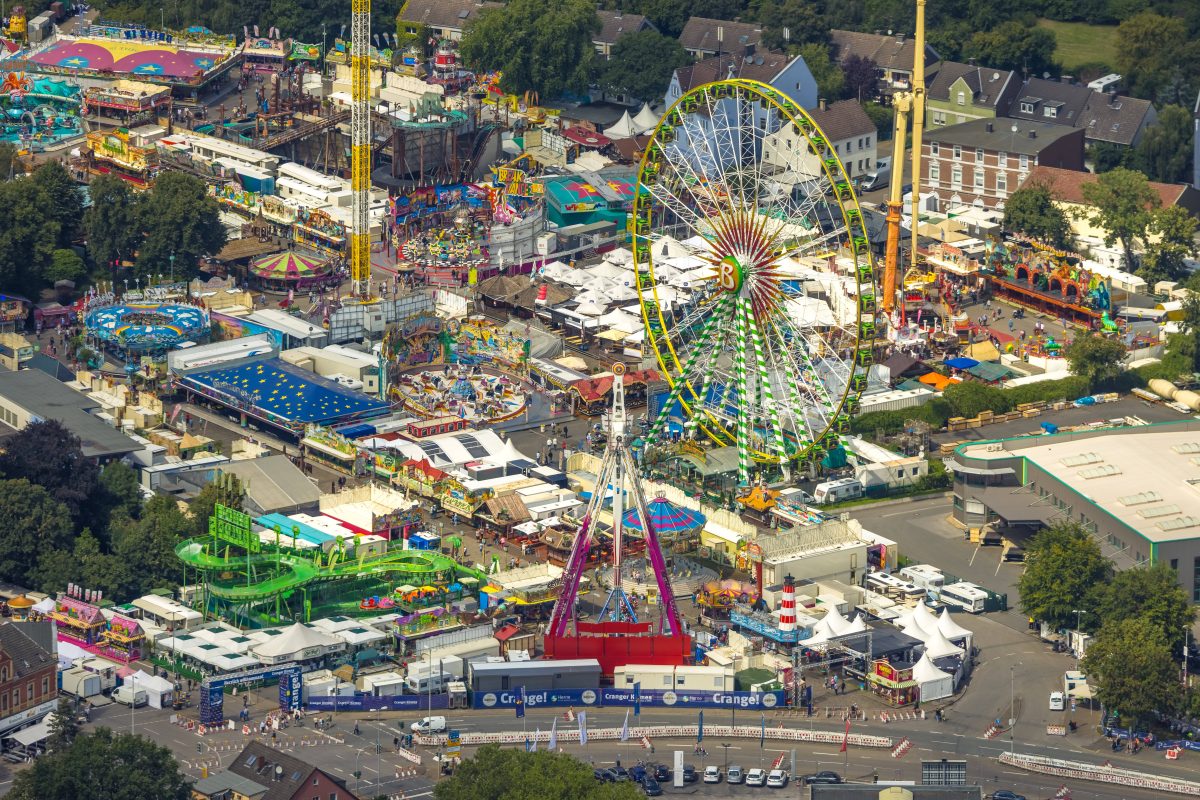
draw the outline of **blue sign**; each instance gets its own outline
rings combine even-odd
[[[309,711],[410,711],[448,708],[448,694],[434,694],[431,699],[428,695],[405,695],[383,696],[360,695],[346,696],[310,696],[306,706]]]
[[[785,706],[784,690],[769,692],[727,692],[626,690],[605,688],[600,689],[546,690],[528,690],[524,692],[523,704],[529,708],[575,706],[635,706],[640,710],[641,706],[658,707],[730,708],[761,710]],[[517,708],[522,699],[521,689],[494,692],[473,692],[472,708]]]

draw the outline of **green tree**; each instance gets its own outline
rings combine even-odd
[[[1055,34],[1047,28],[1025,24],[1016,20],[1010,20],[999,25],[992,30],[976,32],[971,38],[964,51],[966,56],[974,58],[992,68],[1010,70],[1039,76],[1044,72],[1058,73],[1059,67],[1053,58],[1057,45]]]
[[[744,0],[641,0],[631,8],[623,3],[621,7],[644,14],[665,36],[678,37],[691,16],[712,19],[735,20],[746,7]]]
[[[1048,243],[1059,249],[1070,249],[1074,241],[1070,223],[1065,212],[1055,204],[1049,187],[1041,183],[1026,184],[1013,192],[1005,203],[1004,216],[1004,226],[1006,230],[1023,234]]]
[[[59,752],[47,753],[17,775],[8,796],[12,800],[77,800],[84,797],[112,800],[187,800],[190,795],[190,780],[179,771],[179,766],[170,749],[143,737],[117,733],[105,727],[76,737],[70,746]]]
[[[73,249],[61,248],[53,251],[50,263],[46,270],[45,277],[47,283],[53,284],[59,281],[77,281],[86,275],[86,268],[83,260]]]
[[[173,499],[164,495],[157,495],[146,503],[140,519],[119,521],[112,531],[113,555],[128,567],[133,584],[129,591],[136,596],[156,589],[174,587],[181,572],[180,563],[175,552],[176,546],[192,532],[191,520],[180,511]]]
[[[1098,586],[1093,597],[1093,624],[1100,620],[1105,625],[1133,618],[1148,622],[1160,631],[1171,652],[1181,652],[1186,628],[1191,628],[1196,618],[1196,611],[1185,591],[1179,584],[1179,576],[1168,564],[1160,562],[1150,566],[1138,567],[1117,572],[1111,580]]]
[[[197,275],[199,258],[217,253],[225,245],[227,234],[220,218],[219,206],[215,198],[208,195],[204,181],[187,174],[169,171],[163,173],[156,179],[153,189],[139,205],[138,223],[146,235],[137,257],[137,270],[144,275],[173,273],[177,279],[189,279]]]
[[[24,177],[0,183],[0,254],[0,283],[6,290],[25,293],[36,297],[45,284],[44,274],[58,240],[58,224],[43,214],[43,207],[49,202],[43,190],[29,178]]]
[[[137,475],[133,470],[122,462],[114,462],[105,466],[98,477],[103,490],[107,496],[109,514],[136,519],[140,516],[142,505],[142,495]]]
[[[1200,372],[1200,284],[1200,275],[1194,275],[1186,285],[1192,290],[1183,302],[1183,316],[1179,323],[1180,332],[1172,334],[1168,337],[1163,360],[1161,365],[1163,374],[1172,379],[1187,377],[1196,372]]]
[[[42,487],[56,500],[64,504],[74,520],[82,518],[88,501],[98,499],[98,469],[94,462],[83,456],[80,439],[54,419],[31,424],[7,439],[4,452],[0,456],[0,473],[10,479],[23,478]]]
[[[831,60],[829,46],[819,43],[808,43],[800,46],[797,50],[797,54],[801,56],[815,79],[818,90],[818,96],[831,102],[840,98],[844,89],[844,76],[840,67]]]
[[[1127,354],[1126,348],[1120,340],[1094,334],[1077,336],[1063,351],[1073,374],[1086,377],[1090,388],[1094,390],[1106,382],[1120,375],[1124,370],[1124,360]]]
[[[955,416],[970,418],[976,417],[980,412],[989,410],[999,413],[1006,413],[1012,405],[1001,389],[975,381],[964,381],[949,385],[943,393],[943,398],[950,406]]]
[[[865,111],[876,127],[879,141],[886,141],[892,139],[894,131],[894,115],[890,108],[869,100],[863,106]]]
[[[89,190],[92,203],[85,213],[83,223],[89,249],[95,263],[103,269],[111,268],[114,263],[130,259],[136,251],[142,240],[142,230],[138,221],[138,200],[124,180],[110,176],[98,176],[90,183]]]
[[[747,14],[763,26],[763,44],[771,50],[811,43],[827,44],[830,38],[829,26],[822,17],[818,4],[804,0],[754,0]],[[731,42],[729,50],[734,53],[737,47]]]
[[[37,562],[40,552],[69,549],[72,529],[70,513],[62,503],[56,501],[43,487],[30,483],[26,478],[0,480],[0,527],[5,533],[0,539],[0,580],[19,584],[25,581]]]
[[[1026,549],[1025,569],[1017,584],[1024,613],[1057,629],[1076,625],[1075,612],[1096,588],[1112,576],[1111,564],[1101,553],[1099,546],[1080,525],[1069,522],[1058,522],[1040,531],[1031,538]]]
[[[43,210],[47,219],[55,223],[57,227],[57,245],[62,248],[69,247],[78,232],[83,213],[83,196],[78,183],[59,161],[49,161],[40,166],[33,172],[32,181],[45,195]]]
[[[11,180],[23,171],[23,167],[20,161],[17,148],[12,144],[8,142],[0,142],[0,181]]]
[[[1121,167],[1097,176],[1097,180],[1083,183],[1081,189],[1084,199],[1093,210],[1087,215],[1090,222],[1104,229],[1106,245],[1110,246],[1119,241],[1123,249],[1126,268],[1133,272],[1138,267],[1134,249],[1140,241],[1144,241],[1152,219],[1152,213],[1160,204],[1159,197],[1150,186],[1145,174]]]
[[[486,9],[464,32],[460,50],[465,62],[477,69],[502,70],[501,88],[508,93],[521,94],[529,90],[537,92],[544,103],[557,98],[567,91],[582,92],[586,90],[595,53],[592,41],[601,26],[594,5],[586,0],[512,0],[505,7]]]
[[[1198,222],[1188,211],[1179,206],[1168,206],[1158,210],[1152,215],[1146,251],[1139,274],[1152,286],[1159,281],[1166,280],[1177,281],[1189,271],[1185,261],[1196,254],[1195,236]]]
[[[1192,63],[1188,33],[1183,20],[1173,16],[1163,16],[1151,11],[1145,11],[1127,19],[1118,26],[1116,37],[1116,64],[1125,84],[1135,96],[1156,100],[1165,87],[1171,84],[1175,70],[1181,66]]]
[[[841,67],[844,77],[844,84],[847,91],[860,103],[866,98],[870,98],[876,96],[879,78],[877,65],[872,59],[856,54],[852,54],[843,60]]]
[[[644,100],[656,100],[663,97],[675,70],[691,62],[691,58],[677,39],[668,38],[652,30],[648,29],[624,35],[614,46],[611,59],[603,63],[600,70],[600,84],[608,90]]]
[[[634,800],[642,796],[633,783],[607,783],[594,780],[591,766],[571,756],[543,751],[530,753],[519,749],[503,749],[496,745],[486,745],[459,765],[452,776],[437,783],[434,788],[434,800],[558,800],[565,798],[576,800]]]
[[[80,733],[81,727],[71,701],[67,697],[61,696],[50,721],[50,735],[47,741],[48,749],[51,753],[58,753],[66,750]]]
[[[1095,174],[1101,174],[1123,166],[1128,167],[1133,160],[1133,153],[1129,148],[1109,142],[1096,142],[1086,146],[1086,158],[1092,163]]]
[[[216,504],[239,510],[243,510],[244,489],[239,478],[232,474],[219,474],[216,479],[204,486],[198,494],[190,501],[188,510],[191,521],[191,526],[195,536],[208,535],[209,519],[215,511]]]
[[[1178,105],[1167,105],[1159,111],[1157,123],[1146,129],[1133,152],[1133,164],[1153,181],[1168,183],[1188,182],[1191,177],[1193,125],[1192,114],[1188,109]]]
[[[47,593],[64,591],[68,583],[75,583],[103,591],[107,597],[129,600],[138,595],[132,589],[137,585],[130,566],[119,557],[103,552],[100,541],[86,528],[75,538],[73,548],[43,551],[37,558],[37,565],[31,574],[34,584]]]
[[[1119,711],[1122,722],[1135,724],[1149,719],[1156,712],[1170,713],[1181,697],[1177,667],[1162,631],[1150,620],[1131,617],[1104,623],[1089,646],[1081,665],[1088,676],[1096,698],[1108,709]]]

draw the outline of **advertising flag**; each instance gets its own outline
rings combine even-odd
[[[761,718],[760,741],[760,748],[764,747],[765,741],[765,714],[761,714]]]
[[[580,739],[580,744],[586,746],[587,742],[586,711],[580,711],[578,715],[578,720]]]
[[[697,739],[697,743],[703,742],[703,711],[700,711],[698,715]]]
[[[552,721],[552,726],[548,746],[548,750],[552,752],[557,749],[557,716]]]
[[[845,728],[844,736],[842,744],[839,752],[846,752],[848,747],[848,738],[851,724],[849,719],[847,717]]]
[[[623,725],[620,736],[620,741],[624,742],[629,739],[629,710],[627,709]]]
[[[640,682],[636,682],[633,687],[633,713],[635,717],[640,717],[641,699],[641,695]]]
[[[537,743],[540,736],[540,727],[535,730],[535,735],[532,740],[530,748],[531,752],[537,750]]]
[[[515,704],[516,718],[524,718],[525,714],[526,691],[524,686],[518,687],[518,690]]]

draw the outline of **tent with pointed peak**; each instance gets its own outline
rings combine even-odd
[[[973,638],[973,632],[959,625],[953,618],[949,612],[949,609],[943,609],[942,613],[937,621],[937,627],[947,639],[952,640],[965,638],[969,639]]]
[[[331,652],[344,650],[346,646],[345,642],[316,628],[298,622],[269,639],[250,648],[251,655],[268,664],[307,660]]]
[[[632,122],[638,134],[644,133],[653,129],[657,126],[660,120],[659,115],[652,111],[648,103],[646,103],[633,118]]]
[[[918,684],[920,693],[919,700],[926,702],[951,696],[953,692],[953,675],[938,668],[927,652],[922,657],[913,667],[913,678]]]
[[[705,515],[697,511],[675,504],[663,496],[658,496],[647,502],[647,511],[655,533],[666,535],[689,532],[702,528],[707,521]],[[623,525],[634,530],[643,530],[638,510],[634,507],[625,512],[622,517]]]
[[[964,655],[964,650],[950,642],[942,632],[936,628],[928,633],[928,637],[924,640],[925,644],[924,651],[927,656],[933,659],[938,659],[953,656],[960,656]]]
[[[612,125],[604,129],[604,135],[614,139],[632,137],[643,131],[638,130],[627,109],[618,121]]]

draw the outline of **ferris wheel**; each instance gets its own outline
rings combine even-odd
[[[671,414],[682,414],[686,432],[737,449],[740,480],[748,484],[758,464],[775,463],[786,477],[793,463],[818,461],[838,445],[865,387],[873,353],[876,308],[873,264],[863,217],[839,155],[807,113],[791,99],[761,82],[733,79],[692,88],[667,111],[647,142],[639,171],[631,221],[638,291],[649,343],[672,388],[667,402],[645,438],[652,446],[660,440]],[[685,300],[669,285],[691,261],[685,284],[692,294]],[[678,259],[680,244],[693,255]]]

